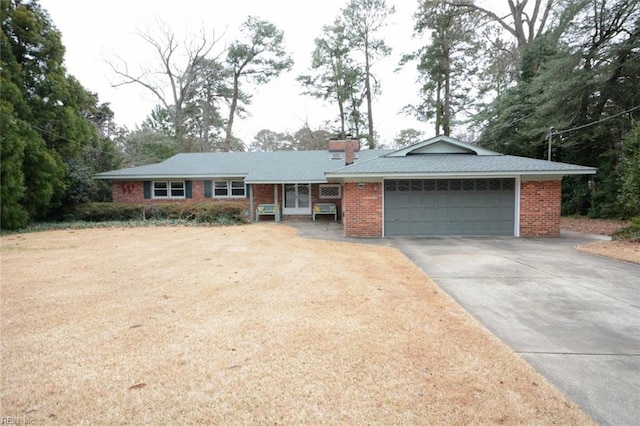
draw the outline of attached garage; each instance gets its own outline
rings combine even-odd
[[[328,182],[342,185],[342,204],[345,235],[349,237],[464,236],[510,236],[520,237],[559,236],[560,230],[561,181],[564,175],[594,174],[597,169],[570,164],[501,154],[446,136],[441,135],[434,138],[326,173]]]
[[[516,182],[514,178],[486,179],[392,179],[384,181],[384,236],[515,236],[516,212]]]

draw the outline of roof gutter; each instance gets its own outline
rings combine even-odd
[[[587,168],[583,169],[542,171],[511,171],[489,172],[449,172],[427,173],[422,172],[402,173],[333,173],[329,172],[325,174],[328,181],[337,180],[348,182],[355,182],[364,179],[414,179],[418,178],[422,179],[429,178],[479,178],[502,177],[525,176],[554,176],[559,177],[567,175],[576,175],[595,174],[598,170],[594,168]]]
[[[100,180],[116,180],[121,181],[144,180],[189,179],[189,180],[196,179],[208,180],[217,179],[243,179],[248,175],[246,174],[237,175],[235,174],[207,175],[172,175],[168,174],[158,175],[145,174],[137,175],[128,175],[126,176],[118,175],[98,174],[93,176],[93,179]]]

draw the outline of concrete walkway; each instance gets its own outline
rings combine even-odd
[[[607,425],[640,425],[640,265],[613,260],[576,251],[573,246],[595,241],[598,237],[567,233],[560,238],[544,239],[493,238],[398,238],[378,240],[344,239],[339,225],[325,223],[286,223],[299,228],[301,236],[306,237],[387,245],[398,248],[462,306],[600,424]]]

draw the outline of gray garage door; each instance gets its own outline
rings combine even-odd
[[[385,236],[411,236],[450,235],[473,236],[495,235],[514,236],[515,200],[515,179],[433,179],[431,180],[386,180],[384,187],[384,214]]]

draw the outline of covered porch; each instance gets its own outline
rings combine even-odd
[[[328,220],[337,221],[341,219],[342,190],[341,185],[321,183],[275,182],[277,183],[254,183],[250,185],[249,202],[250,218],[253,222],[266,220],[277,221],[295,218],[313,220]]]

